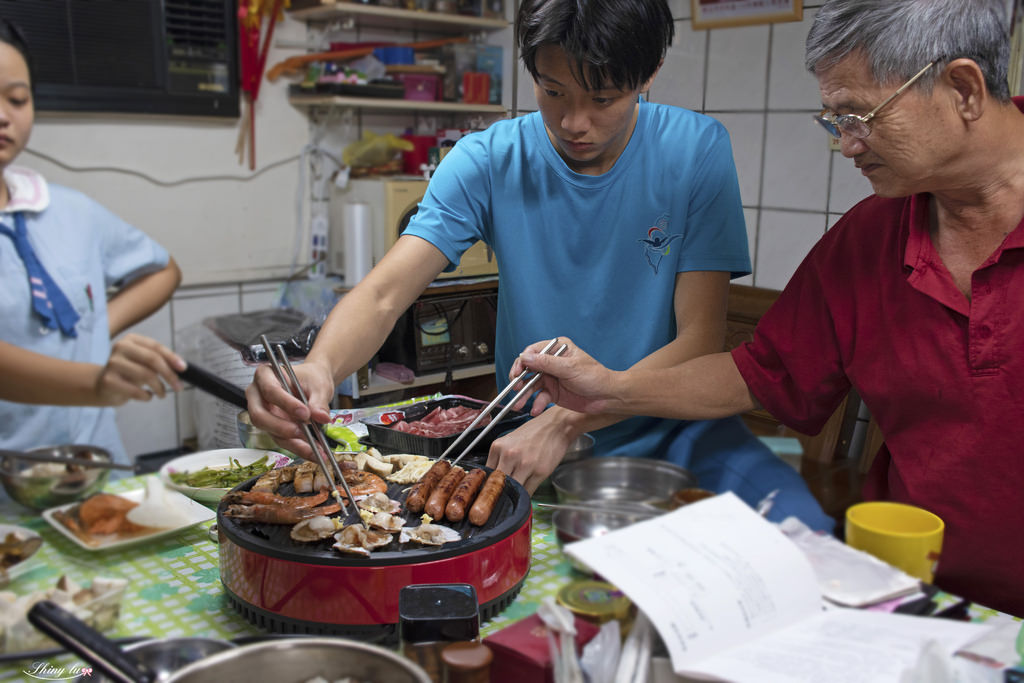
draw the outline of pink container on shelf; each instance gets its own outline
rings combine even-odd
[[[399,75],[405,88],[404,99],[408,100],[431,101],[435,101],[440,99],[441,80],[438,74],[417,74],[408,73]]]

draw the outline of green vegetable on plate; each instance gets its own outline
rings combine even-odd
[[[268,462],[268,458],[265,454],[262,458],[248,465],[243,465],[235,458],[228,459],[230,463],[227,467],[219,466],[208,466],[192,472],[178,472],[168,473],[171,481],[178,484],[196,488],[231,488],[253,477],[273,469],[273,464]]]

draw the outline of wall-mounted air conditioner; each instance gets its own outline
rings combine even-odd
[[[215,116],[239,116],[236,0],[0,0],[0,15],[20,26],[33,55],[37,110],[117,112]]]

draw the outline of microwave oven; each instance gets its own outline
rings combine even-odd
[[[380,362],[391,362],[411,368],[417,375],[456,367],[494,362],[494,353],[498,295],[496,289],[482,289],[455,294],[423,295],[399,317],[393,329],[377,353]]]
[[[387,251],[396,241],[416,211],[429,182],[420,178],[399,177],[395,178],[360,178],[350,180],[346,189],[333,191],[328,206],[329,231],[328,238],[328,266],[333,274],[342,274],[344,269],[345,227],[345,205],[351,203],[362,203],[369,206],[369,215],[372,226],[373,264],[377,264]],[[477,242],[464,253],[455,271],[439,273],[438,279],[497,275],[497,264],[493,251],[482,242]]]

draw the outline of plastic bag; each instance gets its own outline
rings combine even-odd
[[[541,603],[536,614],[546,625],[553,669],[554,683],[583,683],[583,675],[576,652],[575,637],[575,620],[571,611],[556,602],[553,596],[547,596]]]
[[[303,359],[311,349],[321,326],[299,310],[279,308],[245,313],[228,315],[205,319],[203,323],[221,339],[239,351],[246,362],[264,362],[268,360],[259,335],[266,335],[270,343],[274,345],[283,344],[289,359]]]
[[[383,135],[379,135],[370,131],[365,131],[362,139],[349,145],[343,150],[342,159],[347,166],[354,167],[369,167],[383,165],[393,160],[399,152],[414,150],[414,145],[410,142],[390,133]]]
[[[581,667],[585,675],[586,680],[592,683],[615,683],[615,676],[621,652],[621,624],[616,620],[611,620],[602,625],[601,629],[595,637],[585,645],[580,660]]]

